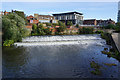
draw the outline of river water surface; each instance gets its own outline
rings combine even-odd
[[[117,78],[118,76],[118,65],[116,66],[107,66],[102,63],[113,63],[117,64],[119,63],[116,59],[107,57],[107,55],[100,53],[105,49],[103,48],[108,48],[108,49],[112,46],[107,45],[105,40],[100,38],[100,35],[95,34],[93,35],[77,35],[71,36],[73,35],[67,36],[38,36],[28,37],[24,39],[23,40],[21,43],[17,43],[13,44],[16,46],[7,48],[3,47],[3,78]],[[100,69],[102,73],[101,75],[97,75],[91,74],[91,72],[89,71],[94,70],[90,67],[90,63],[92,61],[94,61],[103,67]]]

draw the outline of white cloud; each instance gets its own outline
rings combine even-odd
[[[65,1],[61,0],[2,0],[2,2],[118,2],[120,0],[63,0]]]

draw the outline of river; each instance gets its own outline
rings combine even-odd
[[[106,42],[105,40],[100,38],[100,35],[96,34],[90,35],[78,35],[54,36],[36,36],[28,37],[23,39],[22,42],[17,43],[13,44],[16,46],[12,47],[3,47],[3,78],[116,78],[118,77],[118,64],[119,62],[115,59],[110,57],[106,57],[108,56],[100,52],[104,50],[104,48],[111,48],[111,46],[106,44]],[[91,60],[92,61],[94,61],[103,67],[100,69],[102,73],[101,75],[97,75],[91,74],[91,72],[89,71],[93,70],[90,65]],[[117,66],[108,66],[103,64],[105,63],[113,63],[117,64]]]

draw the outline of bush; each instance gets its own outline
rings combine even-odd
[[[104,32],[101,30],[99,30],[94,33],[100,34]]]
[[[106,29],[115,29],[116,26],[114,24],[110,24],[104,27]]]
[[[93,34],[93,30],[95,29],[92,28],[88,28],[82,27],[84,28],[79,28],[79,34]]]
[[[8,47],[13,45],[14,44],[14,40],[5,40],[3,44],[3,46],[7,46]]]

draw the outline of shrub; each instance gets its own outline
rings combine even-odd
[[[13,45],[14,44],[14,40],[5,40],[3,44],[3,46],[8,46],[8,47]]]
[[[94,33],[100,34],[104,32],[101,30],[99,30]]]
[[[89,28],[83,27],[84,28],[79,28],[79,34],[93,34],[93,30],[95,30],[93,28]]]

